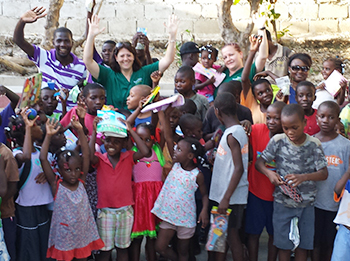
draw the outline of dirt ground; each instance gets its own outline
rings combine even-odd
[[[326,36],[319,40],[310,40],[294,39],[284,40],[283,44],[295,52],[306,52],[312,57],[313,63],[310,71],[308,80],[309,80],[315,84],[319,83],[322,79],[320,72],[322,68],[322,62],[328,57],[335,57],[337,56],[342,59],[345,65],[345,77],[350,80],[350,38],[341,37],[327,40]],[[16,57],[26,58],[26,55],[13,43],[11,38],[0,36],[0,56],[6,55]],[[179,62],[179,54],[176,54],[175,61],[165,73],[161,82],[171,83],[180,63]],[[152,57],[160,58],[164,56],[165,50],[164,48],[165,44],[164,42],[151,42],[150,47]],[[20,75],[9,70],[0,64],[0,74]],[[78,57],[82,57],[83,51],[83,47],[78,47],[75,52]],[[223,42],[211,42],[215,47],[219,49],[223,46]],[[29,41],[36,44],[40,44],[41,39],[39,37],[35,39],[29,39]],[[98,51],[101,47],[102,41],[97,41],[96,44]],[[217,64],[224,64],[220,53]],[[208,42],[200,42],[196,42],[200,45],[210,43]],[[31,73],[35,71],[35,67],[31,67]]]

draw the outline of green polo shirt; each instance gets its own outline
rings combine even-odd
[[[240,81],[241,81],[241,77],[243,70],[243,66],[241,69],[237,70],[234,74],[230,76],[229,73],[229,69],[227,69],[222,73],[225,73],[226,77],[225,78],[221,84],[216,88],[215,89],[214,93],[214,97],[216,97],[218,89],[222,83],[223,83],[228,82],[233,80]],[[253,63],[250,70],[249,78],[252,83],[253,81],[253,77],[255,76],[256,72],[256,68],[255,63]]]
[[[99,73],[98,79],[93,78],[94,81],[100,83],[105,87],[106,91],[107,100],[106,105],[112,105],[117,108],[122,108],[127,109],[126,102],[130,90],[133,86],[142,84],[147,85],[152,87],[152,81],[150,77],[151,73],[159,69],[159,62],[156,62],[149,65],[144,66],[140,69],[132,74],[129,82],[121,72],[114,72],[112,69],[99,65],[100,72]]]

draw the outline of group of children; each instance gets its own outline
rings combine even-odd
[[[309,81],[299,81],[295,88],[295,102],[274,94],[270,82],[259,78],[274,74],[267,72],[259,73],[251,83],[253,60],[259,49],[260,41],[251,36],[251,48],[242,72],[241,81],[225,81],[216,89],[214,85],[215,77],[207,77],[193,70],[194,63],[180,66],[174,77],[175,90],[185,98],[185,104],[179,107],[169,106],[165,111],[140,113],[153,88],[147,85],[136,85],[128,90],[128,97],[122,102],[128,108],[114,108],[126,118],[118,118],[126,127],[129,137],[121,137],[112,133],[97,133],[97,126],[100,120],[97,114],[110,100],[103,85],[91,82],[81,82],[77,105],[63,98],[59,104],[55,89],[44,86],[41,91],[40,101],[33,106],[38,112],[38,116],[31,119],[29,108],[24,108],[16,116],[13,110],[19,101],[15,94],[1,86],[0,91],[5,93],[11,101],[11,106],[2,113],[8,148],[4,144],[0,144],[0,195],[2,199],[2,220],[6,247],[0,241],[0,256],[6,259],[7,249],[12,260],[86,260],[93,257],[97,260],[110,260],[112,250],[116,248],[118,260],[140,260],[141,242],[146,237],[146,260],[156,260],[160,257],[170,260],[193,260],[193,248],[200,237],[205,243],[211,208],[217,207],[219,214],[226,214],[228,208],[232,211],[228,218],[227,243],[234,260],[244,260],[245,256],[243,244],[247,246],[250,260],[258,260],[259,238],[265,226],[269,236],[268,247],[268,260],[289,260],[293,249],[296,260],[307,260],[309,250],[313,250],[313,260],[345,260],[349,255],[349,178],[350,142],[341,131],[343,126],[339,119],[340,107],[344,99],[346,86],[342,82],[341,99],[323,101],[315,110],[316,87]],[[58,43],[55,56],[23,41],[19,32],[16,39],[33,59],[40,63],[40,56],[54,62],[66,52]],[[219,50],[209,45],[198,49],[203,68],[221,71],[225,69],[214,64]],[[339,69],[338,59],[326,59],[324,78],[330,77],[330,71]],[[116,44],[106,41],[102,64],[108,66],[108,57]],[[226,253],[208,251],[208,260],[226,260]],[[72,35],[61,29],[55,33],[55,41],[64,41]],[[292,63],[288,69],[302,75],[309,68]],[[69,130],[78,138],[75,144],[67,143],[66,134]],[[156,87],[162,73],[156,70],[150,77]],[[29,16],[18,23],[16,30],[23,30],[24,23],[33,22]],[[34,8],[35,14],[41,17],[43,10]],[[77,68],[84,65],[73,56]],[[301,61],[304,54],[298,54],[295,59]],[[17,203],[15,215],[13,199]],[[55,112],[58,106],[62,114]]]

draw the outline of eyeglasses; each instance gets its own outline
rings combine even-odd
[[[291,66],[292,71],[296,71],[294,72],[298,71],[302,71],[305,72],[309,71],[310,68],[307,66],[302,66],[296,65],[298,66]]]
[[[120,42],[116,44],[116,48],[120,49],[121,48],[126,47],[130,47],[131,45],[131,43],[129,42]]]

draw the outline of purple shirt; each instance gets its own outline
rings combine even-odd
[[[9,122],[9,118],[13,115],[15,115],[15,113],[11,106],[11,103],[9,103],[0,113],[1,119],[2,117],[2,122],[0,126],[0,142],[5,144],[6,142],[6,137],[4,132],[4,128],[8,126]]]
[[[43,81],[48,82],[54,80],[57,87],[62,88],[62,87],[71,90],[78,82],[80,80],[86,77],[87,71],[85,65],[81,59],[80,59],[72,53],[69,54],[73,57],[73,62],[67,66],[63,66],[56,58],[55,52],[56,53],[55,49],[48,51],[33,44],[34,50],[34,57],[27,56],[34,62],[43,76]],[[75,105],[69,97],[67,103],[67,111]],[[60,112],[63,110],[62,109],[60,102],[56,110]]]

